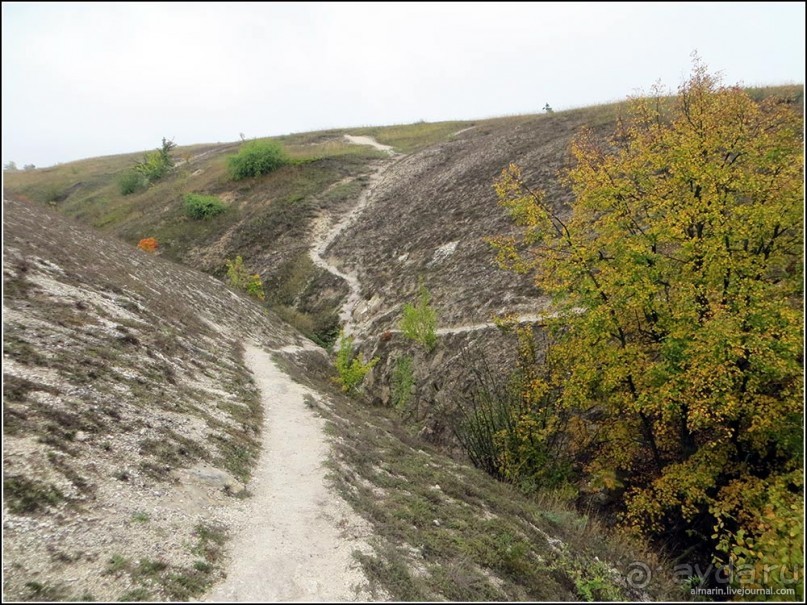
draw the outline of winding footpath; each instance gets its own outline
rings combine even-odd
[[[251,344],[246,346],[245,361],[255,377],[264,404],[263,451],[248,489],[252,494],[239,515],[240,524],[231,543],[232,561],[225,580],[208,594],[207,600],[214,602],[315,602],[367,601],[370,596],[366,591],[367,582],[352,555],[354,550],[367,548],[363,538],[370,532],[366,525],[339,496],[328,488],[324,464],[329,452],[323,428],[325,423],[306,403],[306,397],[314,397],[314,393],[291,380],[263,349]]]
[[[345,335],[353,337],[356,343],[361,342],[363,337],[354,318],[354,311],[362,301],[360,281],[356,270],[343,271],[330,259],[327,253],[328,249],[333,243],[367,208],[371,203],[375,188],[382,179],[391,162],[386,162],[375,167],[369,178],[369,184],[361,193],[354,207],[339,221],[331,227],[328,215],[322,215],[313,222],[313,242],[309,250],[309,256],[315,265],[341,278],[348,286],[349,292],[340,310],[339,317]],[[493,321],[453,326],[441,327],[436,330],[437,335],[457,334],[497,328]],[[404,155],[396,153],[392,147],[381,144],[371,137],[365,136],[343,135],[349,143],[371,146],[378,150],[387,152],[391,159],[400,159]],[[556,314],[539,315],[531,313],[517,315],[514,319],[519,323],[531,323],[540,322],[556,316]],[[473,126],[454,133],[456,135],[474,128]],[[400,332],[394,329],[389,332]]]
[[[313,222],[313,242],[309,250],[309,256],[315,265],[343,279],[349,287],[349,293],[339,313],[340,322],[346,335],[353,335],[357,332],[353,317],[353,312],[361,301],[361,287],[356,270],[346,272],[337,267],[327,255],[327,250],[339,235],[345,231],[370,204],[376,185],[382,180],[384,172],[390,167],[389,161],[375,167],[369,177],[369,184],[361,193],[355,205],[339,222],[329,227],[330,220],[327,215],[322,215]],[[344,135],[350,143],[371,146],[378,150],[387,152],[391,159],[399,157],[390,146],[380,144],[371,137]]]

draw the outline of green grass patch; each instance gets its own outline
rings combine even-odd
[[[148,523],[151,519],[149,514],[143,511],[138,511],[132,514],[131,521],[138,523]]]

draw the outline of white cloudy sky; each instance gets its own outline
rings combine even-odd
[[[688,74],[693,50],[729,83],[760,84],[803,83],[805,67],[805,3],[643,3],[639,4],[535,3],[366,4],[336,3],[150,3],[118,4],[2,2],[2,160],[41,167],[80,158],[155,148],[164,135],[181,144],[237,140],[240,132],[251,138],[324,128],[476,118],[539,111],[546,102],[557,109],[621,99],[659,81],[675,89]]]

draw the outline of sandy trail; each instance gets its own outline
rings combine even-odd
[[[337,237],[349,227],[366,208],[370,202],[376,185],[381,181],[384,171],[390,166],[388,162],[376,167],[369,177],[369,184],[362,192],[354,207],[337,223],[330,227],[330,218],[326,214],[315,219],[313,230],[313,241],[309,251],[309,255],[315,265],[343,279],[349,287],[349,293],[340,310],[339,316],[345,335],[353,335],[358,331],[353,319],[353,312],[362,299],[361,294],[361,285],[356,271],[343,271],[328,258],[327,251]],[[344,135],[353,144],[370,145],[378,149],[389,152],[391,156],[396,155],[392,147],[380,144],[371,137]]]
[[[324,462],[329,451],[323,431],[324,422],[303,402],[310,390],[292,381],[272,360],[269,354],[253,345],[247,345],[245,358],[261,391],[265,410],[262,456],[248,489],[254,495],[247,500],[231,545],[232,559],[225,581],[212,589],[207,598],[212,601],[265,602],[290,601],[345,601],[368,600],[367,582],[352,555],[353,550],[367,548],[361,537],[367,535],[368,530],[362,521],[338,495],[327,487]]]
[[[346,135],[345,138],[351,143],[361,145],[369,145],[380,151],[385,151],[391,155],[396,154],[392,146],[384,145],[377,142],[374,138],[367,136]]]

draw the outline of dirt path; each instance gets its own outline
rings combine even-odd
[[[245,358],[261,391],[265,408],[262,456],[248,489],[254,495],[247,499],[231,544],[232,560],[225,580],[208,594],[209,601],[269,602],[286,601],[344,601],[367,600],[366,581],[352,555],[353,550],[363,548],[368,529],[343,500],[327,487],[324,463],[328,450],[323,430],[324,422],[305,404],[305,396],[314,396],[310,390],[292,381],[262,349],[249,344],[246,348]]]
[[[476,324],[465,324],[454,326],[439,327],[435,331],[437,335],[456,334],[498,328],[495,322],[485,322]],[[514,318],[517,324],[543,322],[545,319],[557,317],[555,313],[546,315],[530,314],[518,315]]]
[[[384,145],[377,142],[374,138],[367,136],[344,135],[348,142],[360,145],[369,145],[380,151],[385,151],[391,155],[396,154],[392,146]]]
[[[343,279],[349,287],[349,293],[340,310],[339,318],[346,335],[353,335],[358,331],[353,318],[353,312],[362,299],[361,294],[361,285],[356,271],[342,271],[327,255],[327,250],[339,235],[356,220],[359,215],[364,212],[371,200],[375,187],[381,180],[385,171],[389,166],[389,161],[374,168],[369,177],[369,184],[361,193],[355,206],[338,222],[331,226],[330,219],[327,215],[322,215],[315,220],[313,230],[313,242],[309,250],[309,255],[315,265]],[[344,135],[347,140],[355,144],[370,145],[378,149],[389,152],[391,156],[396,154],[392,147],[380,144],[371,137]]]

